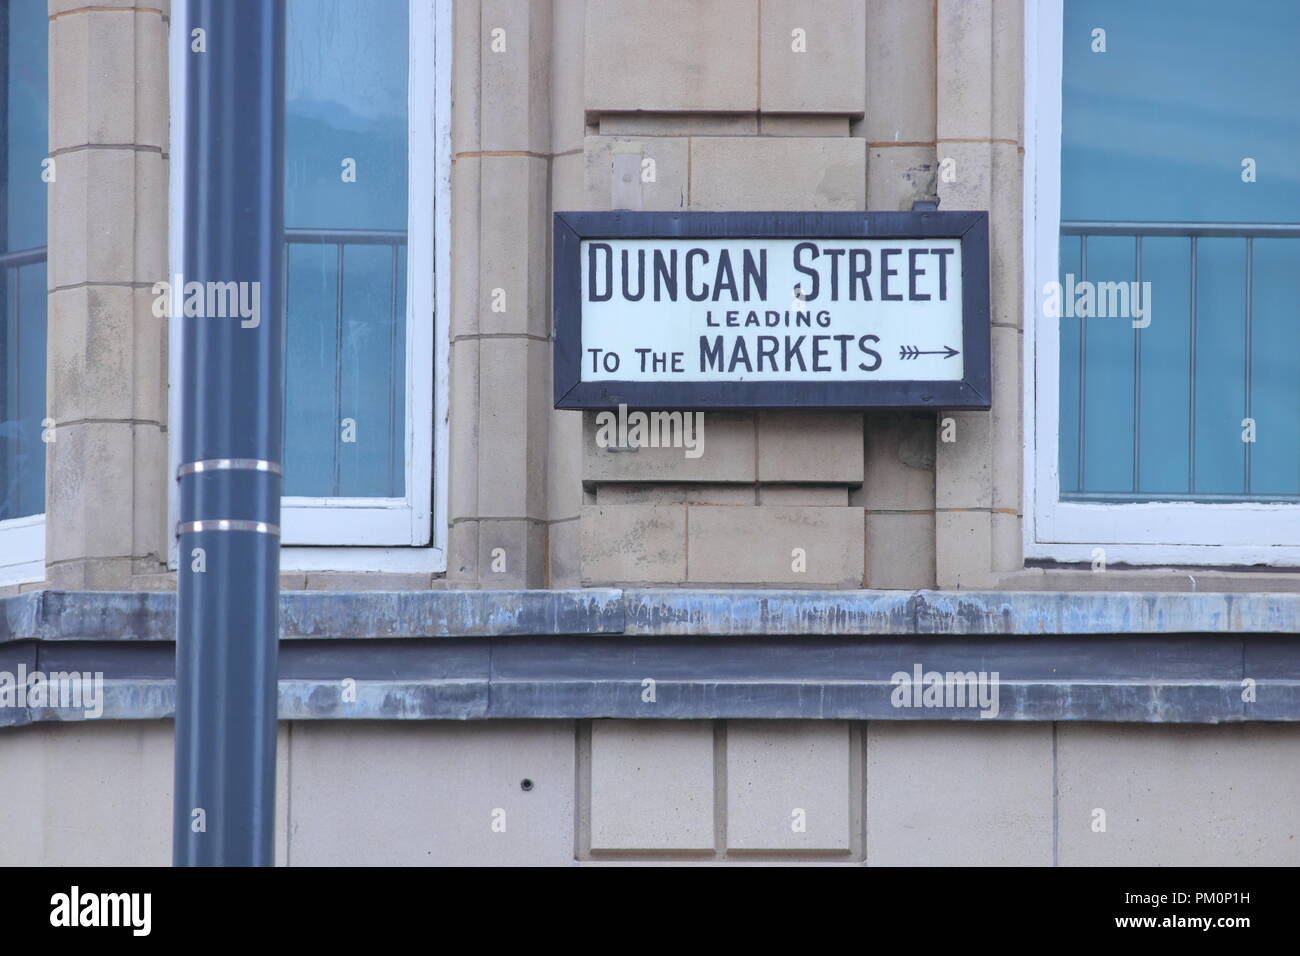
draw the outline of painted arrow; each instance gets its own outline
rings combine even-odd
[[[914,359],[921,355],[942,355],[947,359],[959,354],[958,350],[945,346],[942,350],[924,351],[915,346],[900,346],[900,360]]]

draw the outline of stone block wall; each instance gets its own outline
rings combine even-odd
[[[908,721],[324,721],[281,723],[278,746],[276,857],[277,865],[594,865],[627,862],[1010,866],[1283,866],[1300,864],[1300,732],[1295,724],[1186,725]],[[25,781],[0,807],[0,865],[167,865],[171,855],[172,726],[163,720],[37,724],[0,733],[0,774]]]
[[[1050,568],[1024,566],[1022,538],[1024,454],[1022,328],[1023,6],[1014,0],[452,0],[451,23],[451,301],[437,305],[449,323],[449,422],[446,571],[340,568],[285,573],[284,588],[367,589],[575,587],[601,584],[800,587],[1205,590],[1294,590],[1293,574],[1266,571]],[[993,406],[985,412],[705,411],[706,449],[697,459],[671,449],[599,448],[593,414],[552,409],[551,223],[563,210],[903,210],[936,199],[944,210],[982,209],[990,214]],[[50,0],[50,146],[58,181],[49,184],[49,411],[56,439],[47,448],[46,579],[2,588],[158,589],[176,586],[168,566],[167,329],[150,311],[152,284],[167,273],[169,2]]]

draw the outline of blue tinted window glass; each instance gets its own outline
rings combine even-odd
[[[1296,276],[1300,274],[1300,89],[1300,5],[1288,0],[1246,0],[1229,6],[1213,0],[1066,0],[1063,33],[1061,197],[1063,286],[1072,278],[1091,283],[1098,309],[1086,318],[1061,318],[1060,472],[1062,497],[1083,500],[1300,500],[1300,324],[1295,320]],[[1127,312],[1102,310],[1103,283],[1128,294]]]
[[[1204,238],[1197,240],[1197,308],[1195,338],[1194,490],[1203,494],[1243,494],[1245,451],[1241,424],[1245,411],[1245,241],[1231,238]]]
[[[405,435],[405,407],[406,385],[405,350],[403,346],[406,334],[406,291],[407,279],[405,246],[396,246],[397,264],[395,299],[395,327],[393,331],[395,346],[391,355],[392,377],[388,392],[392,405],[390,435],[390,461],[389,465],[390,485],[390,495],[401,496],[405,494],[405,470],[406,458]]]
[[[1191,373],[1190,300],[1190,239],[1178,237],[1143,237],[1142,242],[1141,277],[1159,291],[1159,321],[1135,332],[1140,353],[1139,424],[1139,487],[1153,493],[1172,496],[1183,495],[1190,491],[1190,393]]]
[[[1077,492],[1079,488],[1079,462],[1078,447],[1080,396],[1080,343],[1081,321],[1076,317],[1062,312],[1060,338],[1059,414],[1061,441],[1059,463],[1061,492]],[[1080,237],[1061,236],[1059,259],[1062,285],[1067,282],[1066,276],[1080,274]],[[1065,435],[1073,436],[1074,440],[1066,442]]]
[[[394,247],[381,245],[353,245],[345,248],[342,310],[340,399],[343,417],[355,423],[352,440],[340,446],[340,485],[346,494],[360,496],[401,496],[404,492],[404,474],[393,474],[393,444],[401,442],[404,431],[400,430],[402,408],[392,399],[405,393],[397,391],[396,365],[400,350],[393,292],[398,269]]]
[[[408,0],[289,0],[287,7],[286,72],[285,205],[286,225],[292,228],[407,229],[407,140]]]
[[[339,435],[336,378],[338,350],[337,341],[338,248],[334,245],[318,243],[290,244],[287,251],[287,321],[285,327],[284,437],[283,494],[291,496],[333,496],[335,488],[335,461]]]
[[[1131,490],[1133,476],[1134,334],[1129,320],[1110,317],[1115,299],[1103,282],[1127,284],[1135,279],[1135,241],[1127,237],[1100,236],[1087,239],[1085,262],[1081,270],[1082,280],[1096,283],[1092,315],[1078,319],[1081,328],[1084,380],[1081,425],[1083,431],[1081,485],[1085,491],[1120,492]],[[1108,317],[1098,318],[1104,311]]]
[[[1256,422],[1256,441],[1247,445],[1251,493],[1266,495],[1294,494],[1300,486],[1300,368],[1297,364],[1300,353],[1300,238],[1282,239],[1260,238],[1252,243],[1252,283],[1250,416]]]
[[[46,191],[42,178],[42,163],[48,152],[47,42],[48,10],[44,0],[11,0],[3,6],[8,7],[8,26],[5,45],[6,69],[5,88],[6,128],[5,250],[42,248],[46,243]]]
[[[286,54],[286,241],[288,245],[286,340],[285,494],[290,496],[399,497],[405,495],[405,398],[408,69],[408,0],[288,0]]]
[[[42,177],[42,162],[47,152],[47,49],[48,10],[45,0],[13,0],[0,4],[0,103],[5,114],[0,122],[0,173],[4,178],[0,186],[0,521],[43,513],[45,445],[42,439],[42,422],[45,417],[46,311],[46,190]]]
[[[1300,206],[1300,70],[1296,49],[1300,38],[1300,5],[1291,0],[1144,0],[1067,0],[1064,7],[1062,114],[1062,218],[1068,220],[1152,220],[1236,222],[1274,222],[1294,217]],[[1242,160],[1256,160],[1256,182],[1242,183]],[[1093,29],[1105,29],[1106,52],[1093,52]]]

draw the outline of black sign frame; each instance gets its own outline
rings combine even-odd
[[[904,212],[558,212],[554,213],[553,278],[554,326],[554,407],[558,409],[614,409],[620,405],[644,409],[816,408],[987,409],[991,407],[988,214],[984,211],[926,211]],[[716,239],[721,238],[752,239],[794,238],[953,239],[961,241],[963,269],[962,312],[964,379],[957,381],[797,381],[704,382],[582,381],[580,243],[587,239]]]

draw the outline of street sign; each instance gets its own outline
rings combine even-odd
[[[620,406],[667,409],[836,407],[843,408],[988,408],[990,403],[987,213],[922,211],[907,213],[732,213],[558,212],[554,222],[555,407],[604,409]]]

